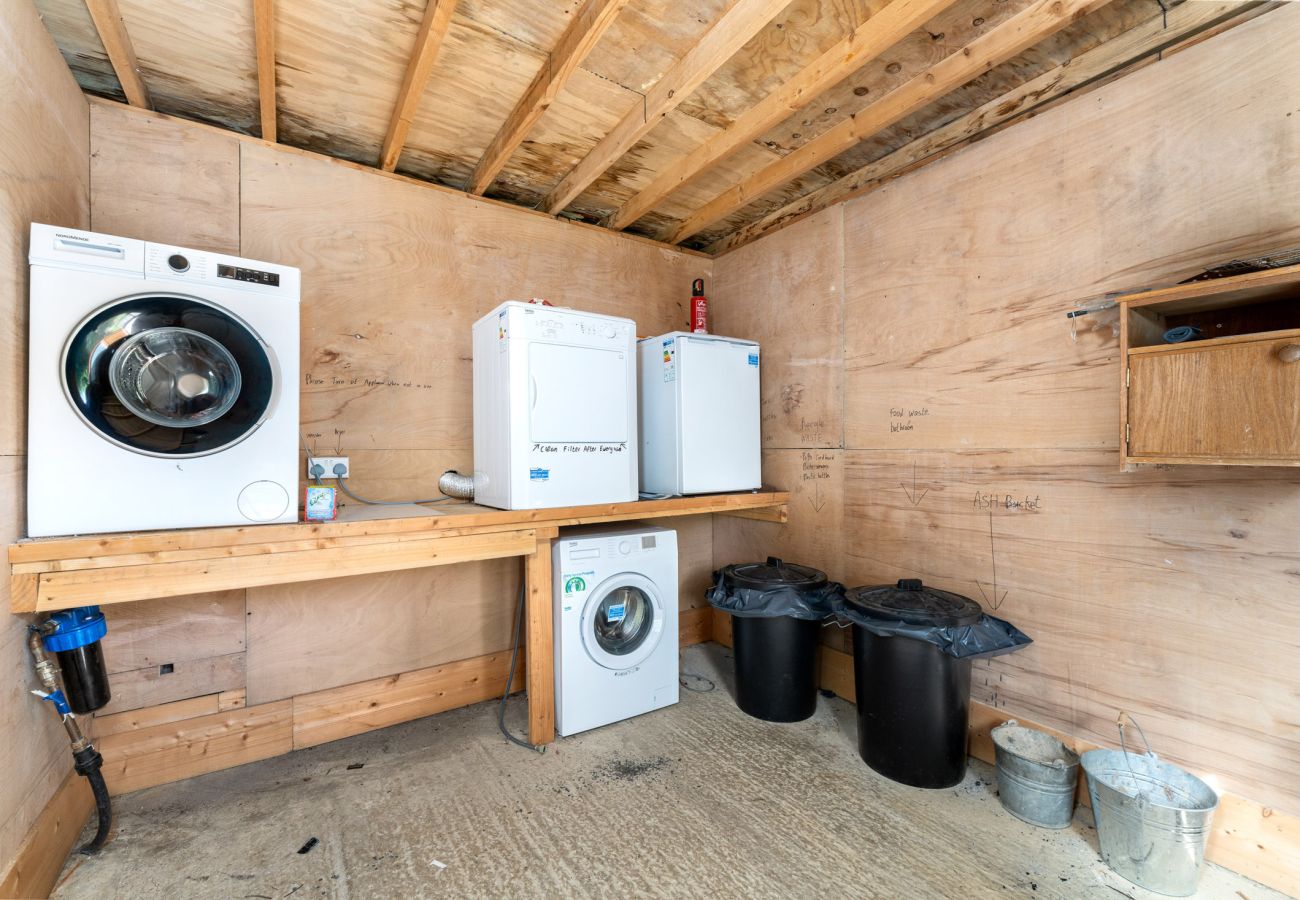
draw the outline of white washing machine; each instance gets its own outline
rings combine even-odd
[[[676,531],[653,526],[623,523],[564,531],[553,547],[555,663],[557,730],[561,736],[571,735],[677,703],[679,696],[678,667],[678,571]]]
[[[28,445],[28,535],[40,536],[202,526],[296,521],[297,515],[299,332],[299,270],[293,268],[201,251],[33,223],[31,237]]]

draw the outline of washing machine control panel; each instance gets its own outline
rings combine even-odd
[[[217,264],[217,277],[272,286],[280,286],[280,277],[278,273],[263,271],[224,264]]]
[[[654,550],[657,545],[656,535],[652,534],[626,536],[602,542],[602,547],[584,546],[576,546],[568,549],[565,555],[566,559],[574,562],[602,558],[615,558]]]
[[[181,247],[148,243],[144,245],[144,273],[146,277],[197,285],[201,284],[229,287],[281,295],[297,293],[298,275],[295,269],[268,264],[248,265],[254,261]]]

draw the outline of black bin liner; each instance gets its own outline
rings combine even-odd
[[[716,583],[706,594],[711,605],[733,615],[732,634],[736,666],[736,698],[739,709],[756,718],[773,722],[794,722],[806,719],[815,712],[817,681],[816,659],[822,621],[828,617],[843,596],[843,586],[829,581],[823,572],[770,557],[765,563],[748,563],[729,566],[716,573]]]
[[[846,593],[835,609],[839,619],[853,625],[853,637],[859,756],[874,770],[895,781],[920,788],[946,788],[959,783],[965,774],[972,660],[1007,653],[1031,642],[1029,638],[1009,623],[985,613],[976,600],[924,586],[919,580],[901,580],[895,585],[855,588]]]
[[[790,563],[769,556],[766,563],[750,563],[727,566],[715,573],[715,585],[705,594],[711,606],[738,617],[787,617],[806,620],[819,621],[834,613],[845,597],[842,584],[829,581],[824,573],[812,568]]]
[[[1031,638],[1007,621],[983,612],[978,603],[962,596],[924,586],[921,581],[904,579],[895,585],[855,588],[847,593],[841,591],[834,605],[834,613],[843,622],[863,628],[879,637],[901,637],[931,643],[948,656],[959,659],[987,658],[1012,652],[1033,642]],[[918,609],[898,600],[912,593],[924,594],[927,602],[926,609]]]

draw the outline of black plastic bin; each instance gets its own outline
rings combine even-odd
[[[732,634],[736,668],[736,698],[738,707],[751,716],[771,722],[796,722],[809,718],[815,711],[817,688],[816,657],[822,622],[780,617],[733,617]]]
[[[965,776],[972,659],[1009,652],[1031,641],[1007,622],[984,614],[981,606],[970,598],[924,586],[920,580],[901,580],[897,584],[848,590],[840,614],[855,626],[853,635],[859,755],[874,770],[895,781],[920,788],[946,788],[958,784]]]
[[[817,652],[821,625],[843,593],[842,585],[831,582],[818,570],[769,558],[766,562],[729,565],[716,574],[715,586],[708,593],[710,604],[731,614],[736,671],[736,701],[741,710],[761,720],[776,722],[795,722],[809,718],[815,710],[817,691]]]

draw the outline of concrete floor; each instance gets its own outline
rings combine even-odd
[[[1110,873],[1096,855],[1096,837],[1085,810],[1065,832],[1050,832],[1025,825],[1001,810],[989,767],[974,761],[965,782],[953,790],[921,791],[876,776],[856,756],[854,709],[838,699],[823,700],[811,721],[779,726],[745,717],[730,698],[730,651],[708,644],[684,652],[684,667],[717,683],[710,693],[685,692],[678,707],[566,739],[541,756],[506,743],[496,730],[495,704],[484,704],[118,799],[114,840],[98,858],[71,858],[54,895],[59,898],[511,897],[808,897],[919,898],[923,897],[1156,898]],[[1255,900],[1283,896],[1222,869],[1207,865],[1199,897]],[[523,732],[523,703],[515,700],[507,721]],[[312,837],[319,840],[308,853],[298,852]]]

